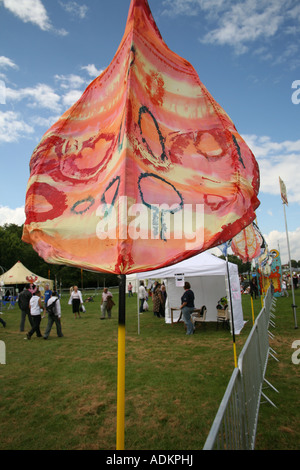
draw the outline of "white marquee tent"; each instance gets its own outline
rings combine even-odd
[[[229,299],[227,268],[225,261],[207,252],[205,252],[171,266],[151,271],[133,274],[126,276],[126,285],[131,282],[136,293],[141,279],[145,281],[145,286],[147,286],[147,280],[153,280],[158,279],[163,280],[166,286],[167,294],[167,301],[165,311],[165,321],[171,324],[171,308],[178,308],[181,304],[181,297],[183,294],[183,287],[176,287],[178,276],[180,275],[191,284],[191,288],[195,295],[195,307],[200,308],[204,304],[207,308],[206,321],[217,321],[217,311],[216,306],[219,299],[226,295]],[[244,326],[239,277],[237,265],[228,262],[228,267],[230,275],[230,281],[235,334],[239,334]],[[173,313],[173,321],[177,321],[180,314],[179,310]]]

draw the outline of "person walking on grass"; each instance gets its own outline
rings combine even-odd
[[[191,314],[193,313],[194,309],[194,294],[190,287],[191,287],[189,282],[185,282],[184,287],[185,292],[181,298],[181,304],[180,308],[182,312],[183,318],[187,328],[187,330],[186,334],[191,336],[194,332],[194,326],[191,320]]]
[[[43,306],[41,300],[41,295],[39,290],[35,291],[30,300],[29,306],[30,308],[30,313],[32,318],[33,324],[32,328],[27,334],[25,339],[26,339],[30,340],[33,334],[36,333],[37,337],[42,337],[41,330],[40,332],[41,314],[41,310],[43,310]]]
[[[46,314],[46,309],[48,300],[49,300],[52,294],[52,290],[50,288],[49,284],[47,284],[45,285],[44,298],[44,311]]]
[[[61,325],[61,306],[59,297],[57,292],[53,292],[47,303],[46,310],[48,314],[48,322],[44,335],[44,339],[47,340],[54,322],[56,325],[57,336],[59,337],[63,337]]]
[[[133,287],[131,283],[132,282],[129,282],[128,287],[128,297],[129,297],[133,296],[132,289],[133,291]]]
[[[287,290],[287,284],[285,280],[283,278],[282,283],[282,296],[290,297],[289,296],[289,294]]]
[[[33,327],[33,321],[31,316],[30,311],[29,303],[32,296],[31,292],[29,291],[30,287],[30,284],[28,284],[23,291],[19,294],[18,301],[18,305],[21,311],[21,315],[20,330],[22,332],[24,332],[25,328],[25,324],[26,316],[27,316],[31,327]]]
[[[153,311],[155,317],[156,315],[159,319],[162,315],[161,316],[163,305],[163,300],[161,288],[161,284],[157,282],[156,282],[155,286],[153,290],[152,298],[153,302]]]
[[[100,320],[105,319],[105,316],[107,312],[108,319],[111,319],[111,312],[112,308],[115,304],[113,300],[113,294],[105,287],[103,290],[101,304],[101,315]]]
[[[140,281],[140,285],[139,287],[138,294],[140,302],[139,313],[143,313],[144,311],[143,304],[144,306],[144,301],[146,300],[147,296],[147,292],[144,286],[144,281]]]
[[[76,319],[78,314],[79,319],[80,317],[81,319],[80,311],[80,307],[83,303],[83,301],[81,291],[78,290],[78,286],[74,286],[73,290],[71,293],[71,295],[68,304],[71,305],[72,305],[72,311],[74,314]]]

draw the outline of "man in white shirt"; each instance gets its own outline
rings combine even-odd
[[[285,280],[283,278],[282,283],[282,296],[286,296],[289,297],[289,294],[287,290],[287,284]]]
[[[31,330],[27,333],[25,338],[23,339],[28,339],[30,340],[32,335],[36,332],[37,337],[42,337],[41,331],[40,330],[41,316],[42,306],[41,299],[41,295],[39,290],[36,290],[32,296],[29,303],[30,313],[32,320],[33,324]]]
[[[144,312],[144,308],[143,307],[145,299],[146,301],[147,296],[147,292],[144,286],[144,281],[140,281],[139,291],[140,307],[139,311],[140,313]]]
[[[57,336],[59,337],[63,337],[61,325],[61,306],[58,294],[57,292],[53,292],[47,303],[46,310],[48,313],[48,322],[44,335],[44,339],[48,339],[51,329],[54,322],[56,324]],[[51,305],[53,306],[53,310],[52,312],[50,311]]]
[[[111,319],[111,310],[112,308],[115,304],[112,299],[113,295],[108,289],[108,288],[105,287],[102,294],[101,309],[101,314],[102,312],[100,319],[105,319],[106,312],[107,312],[108,318]]]

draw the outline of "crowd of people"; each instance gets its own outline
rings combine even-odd
[[[29,283],[18,296],[18,304],[21,311],[20,329],[21,333],[25,331],[25,322],[28,320],[30,327],[24,339],[30,340],[34,334],[38,337],[48,339],[54,323],[58,337],[63,337],[61,320],[62,312],[60,298],[58,292],[52,291],[47,284],[43,293],[38,286]],[[165,284],[155,281],[145,288],[144,281],[140,281],[140,285],[137,293],[139,300],[139,313],[141,314],[149,310],[149,298],[152,298],[153,315],[158,318],[164,318],[167,295]],[[187,328],[187,334],[193,334],[193,325],[190,318],[194,308],[194,294],[191,289],[189,283],[185,282],[184,293],[181,299],[181,307],[183,319]],[[81,292],[76,285],[70,288],[70,295],[68,303],[70,306],[75,319],[80,319],[82,312],[85,312],[84,302],[93,302],[94,300],[92,296],[89,297],[84,301]],[[112,319],[112,310],[115,305],[112,292],[105,286],[101,295],[100,310],[100,319]],[[44,333],[41,332],[41,320],[48,315],[48,321]],[[128,284],[128,297],[133,296],[133,287],[131,283]],[[0,318],[0,322],[6,328],[6,322]]]
[[[50,290],[49,285],[45,285],[44,299],[42,300],[41,292],[36,285],[33,289],[32,285],[27,285],[23,291],[19,294],[18,303],[21,313],[20,331],[23,332],[25,328],[25,322],[27,318],[31,327],[30,331],[26,335],[25,339],[30,340],[35,333],[37,337],[45,338],[45,341],[49,336],[53,325],[55,322],[57,335],[59,337],[63,337],[61,322],[61,308],[60,299],[58,293],[55,291]],[[46,316],[46,312],[48,315],[48,322],[43,336],[40,329],[41,320]]]
[[[159,318],[165,317],[165,308],[167,296],[166,288],[164,284],[156,281],[146,289],[144,285],[144,281],[140,281],[140,284],[138,292],[139,300],[139,313],[142,313],[146,310],[148,310],[148,298],[152,296],[153,315]],[[186,327],[186,335],[193,335],[195,328],[191,317],[195,307],[194,301],[195,299],[194,293],[191,289],[189,282],[184,282],[184,293],[181,298],[181,304],[180,309],[182,313],[182,317]],[[128,284],[128,295],[132,296],[132,286],[130,282],[130,287]]]
[[[292,277],[292,282],[290,274],[284,274],[282,277],[282,286],[281,284],[282,290],[282,296],[286,296],[289,297],[288,289],[292,289],[292,284],[295,290],[296,288],[297,290],[298,286],[300,277],[300,273],[298,274],[295,272],[293,272]]]
[[[154,316],[160,318],[165,317],[165,307],[167,296],[166,289],[164,283],[160,283],[156,281],[146,289],[144,285],[144,281],[140,281],[140,284],[138,294],[140,302],[139,312],[142,313],[149,309],[148,302],[149,297],[153,298],[152,299]],[[132,287],[128,285],[128,292],[132,291]]]
[[[20,330],[22,333],[25,329],[25,322],[27,318],[30,325],[30,330],[26,335],[25,339],[30,340],[35,333],[37,337],[48,339],[54,323],[56,327],[56,332],[58,337],[63,337],[61,321],[61,309],[60,296],[56,291],[52,291],[48,285],[45,286],[45,290],[42,297],[39,287],[29,283],[18,296],[18,304],[21,311]],[[139,301],[139,313],[141,314],[149,310],[149,298],[152,298],[153,315],[159,318],[164,318],[167,295],[165,284],[156,281],[147,285],[147,289],[141,280],[137,293]],[[191,315],[194,308],[194,294],[189,283],[185,282],[184,289],[184,293],[181,299],[181,307],[182,317],[186,325],[187,334],[193,334],[193,324],[191,320]],[[75,319],[81,319],[81,313],[85,311],[84,303],[81,291],[75,286],[70,287],[70,297],[68,303],[71,307]],[[112,292],[105,286],[101,295],[100,310],[100,319],[112,319],[112,310],[115,305]],[[294,271],[291,282],[290,275],[284,274],[282,278],[282,296],[289,296],[288,290],[293,283],[293,288],[298,289],[299,277]],[[257,279],[253,277],[247,287],[247,293],[256,298],[259,294]],[[48,314],[48,322],[43,336],[40,329],[41,320]],[[133,297],[133,287],[130,281],[128,285],[128,297]],[[93,302],[94,300],[91,295],[84,302]],[[0,323],[6,328],[6,322],[0,317]]]
[[[289,273],[283,273],[281,281],[281,296],[289,296],[288,290],[292,288],[297,289],[298,287],[300,276],[297,272],[293,272],[291,277]],[[240,278],[241,294],[249,294],[256,299],[259,294],[259,288],[256,277],[251,278],[250,282],[242,276]],[[275,289],[274,283],[272,279],[270,281],[271,289]]]
[[[40,289],[36,286],[28,283],[18,297],[18,304],[21,311],[20,331],[24,333],[26,318],[30,325],[31,329],[26,335],[24,339],[30,340],[35,333],[37,337],[41,337],[48,339],[53,325],[55,322],[57,337],[63,337],[61,322],[61,314],[62,316],[60,297],[56,291],[52,291],[48,285],[45,286],[45,290],[42,297]],[[80,291],[76,285],[70,288],[70,295],[68,303],[76,320],[82,318],[81,313],[86,311],[81,291]],[[105,287],[101,296],[101,301],[100,308],[101,314],[100,319],[111,318],[112,309],[115,304],[113,300],[113,294]],[[46,317],[46,313],[48,316],[48,322],[44,334],[41,333],[40,326],[42,318]],[[84,302],[94,302],[93,296],[89,296]],[[0,318],[0,322],[6,328],[6,322]]]

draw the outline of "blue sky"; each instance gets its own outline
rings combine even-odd
[[[151,11],[168,47],[192,63],[203,83],[229,115],[257,158],[261,173],[260,206],[257,212],[257,221],[271,248],[280,248],[283,262],[288,260],[283,209],[280,196],[278,177],[282,178],[287,188],[289,204],[286,208],[292,259],[300,260],[300,7],[299,0],[149,0]],[[0,196],[0,223],[23,223],[25,194],[29,173],[29,162],[32,152],[44,133],[58,117],[78,99],[88,84],[109,65],[123,36],[130,0],[0,0],[0,149],[1,173]]]

